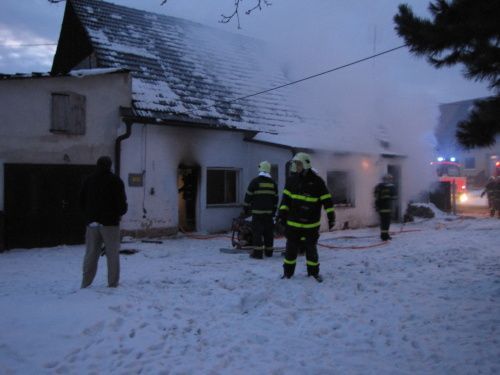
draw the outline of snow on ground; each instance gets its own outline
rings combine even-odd
[[[306,276],[304,258],[300,256],[296,274],[291,280],[281,280],[282,258],[278,256],[260,261],[251,259],[245,254],[223,254],[218,249],[230,245],[227,238],[200,240],[189,238],[165,239],[162,244],[135,242],[122,244],[122,249],[138,249],[138,254],[122,256],[122,283],[118,289],[107,289],[105,262],[102,257],[95,283],[89,289],[79,290],[83,246],[65,246],[47,249],[13,250],[0,255],[0,374],[344,374],[492,374],[500,372],[500,248],[498,244],[500,220],[491,218],[463,219],[449,216],[405,225],[392,224],[393,239],[388,245],[355,250],[320,248],[321,271],[326,280],[321,284]],[[321,243],[340,248],[378,244],[377,228],[322,233]]]

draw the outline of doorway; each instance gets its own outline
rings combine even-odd
[[[395,187],[395,191],[397,199],[393,203],[393,209],[392,216],[393,214],[392,220],[399,221],[400,217],[400,209],[401,211],[400,202],[401,202],[400,198],[400,194],[401,188],[400,190],[401,180],[401,167],[397,165],[387,165],[387,173],[393,176],[393,182]]]
[[[178,218],[179,226],[181,230],[189,232],[196,231],[197,226],[196,219],[197,213],[196,208],[197,206],[199,174],[200,168],[199,166],[188,166],[180,164],[178,168],[177,182],[178,190],[178,208],[179,206]]]

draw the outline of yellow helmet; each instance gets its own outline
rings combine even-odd
[[[309,154],[303,152],[299,152],[293,157],[292,161],[299,161],[301,162],[304,169],[310,169],[311,167],[311,159]]]
[[[271,173],[271,164],[267,161],[261,161],[263,162],[259,163],[259,172]]]

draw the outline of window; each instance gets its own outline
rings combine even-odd
[[[238,171],[230,169],[207,169],[207,205],[224,204],[232,204],[237,203],[238,198],[237,194],[238,178]]]
[[[331,194],[334,205],[347,206],[354,207],[354,191],[351,177],[349,173],[345,171],[328,171],[327,174],[327,186]]]
[[[85,96],[74,93],[52,93],[52,122],[50,131],[56,133],[61,133],[75,135],[81,135],[85,134],[86,112],[86,100]]]
[[[465,166],[464,164],[465,169],[475,169],[475,157],[468,157],[466,158],[465,159]]]

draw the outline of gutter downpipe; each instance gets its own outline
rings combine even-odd
[[[125,133],[117,137],[115,141],[115,174],[120,177],[121,165],[121,142],[126,139],[130,137],[131,133],[131,129],[133,124],[133,122],[129,120],[125,120],[126,129]]]

